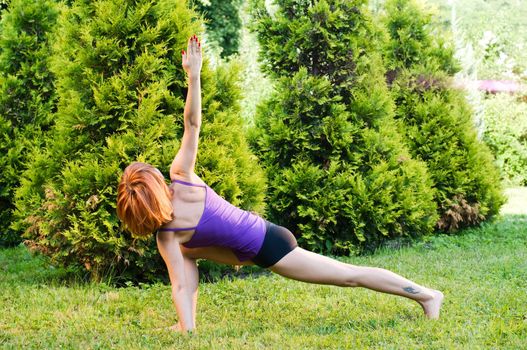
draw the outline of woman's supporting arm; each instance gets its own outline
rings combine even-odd
[[[188,76],[188,89],[184,113],[184,132],[180,148],[172,163],[170,170],[170,175],[173,180],[175,175],[189,177],[193,174],[197,155],[199,135],[201,124],[201,86],[200,75],[202,64],[202,56],[201,47],[197,37],[193,36],[189,40],[187,52],[182,51],[182,64],[184,69]]]
[[[184,256],[184,265],[188,288],[192,302],[192,315],[194,326],[196,328],[196,322],[197,302],[198,296],[199,278],[199,274],[196,259],[189,258]]]
[[[172,233],[165,234],[160,231],[157,236],[157,244],[159,251],[167,266],[172,287],[172,299],[175,305],[178,316],[180,328],[183,333],[193,330],[195,327],[193,311],[193,296],[192,290],[193,278],[186,277],[186,271],[184,258],[180,248],[180,243]]]

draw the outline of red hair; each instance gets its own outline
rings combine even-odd
[[[117,202],[117,213],[119,218],[132,233],[137,236],[148,236],[164,224],[172,220],[173,210],[171,200],[171,195],[162,175],[159,170],[148,164],[136,162],[130,165],[125,169],[118,187]]]

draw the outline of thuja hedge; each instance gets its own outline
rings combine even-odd
[[[389,68],[388,78],[391,82],[391,90],[396,102],[396,117],[401,123],[401,128],[413,157],[425,160],[435,188],[435,198],[440,218],[436,226],[441,230],[454,231],[460,228],[475,225],[497,214],[503,202],[499,174],[489,149],[477,138],[474,123],[472,119],[473,113],[462,91],[453,88],[450,77],[458,68],[453,56],[453,48],[443,38],[449,37],[432,23],[432,17],[414,1],[402,0],[388,0],[386,6],[384,21],[391,37],[386,46],[386,63]]]
[[[0,223],[0,245],[13,245],[21,242],[20,233],[12,228],[14,204],[14,193],[31,149],[42,145],[43,133],[47,131],[52,123],[51,113],[54,109],[56,102],[53,76],[48,68],[50,52],[51,52],[48,36],[51,28],[55,25],[59,9],[57,4],[50,0],[13,0],[8,10],[3,13],[0,23],[0,167]]]
[[[190,36],[201,31],[201,23],[184,0],[101,0],[97,1],[76,1],[60,15],[56,31],[51,68],[57,77],[56,84],[59,98],[58,109],[54,116],[56,124],[48,140],[48,147],[34,154],[17,193],[17,212],[26,242],[31,248],[49,255],[57,263],[88,272],[96,279],[112,276],[121,280],[153,280],[165,274],[164,265],[157,252],[154,238],[138,240],[122,229],[115,212],[116,187],[123,170],[131,161],[145,161],[158,167],[168,177],[168,168],[178,148],[183,129],[183,111],[186,94],[185,75],[181,67],[181,52]],[[244,136],[238,103],[240,92],[236,84],[240,69],[234,63],[212,70],[206,59],[202,73],[203,121],[197,173],[222,196],[241,207],[259,212],[263,211],[264,175],[249,151]]]
[[[430,233],[437,219],[433,188],[424,163],[412,159],[393,121],[393,103],[385,81],[385,73],[378,46],[384,34],[374,24],[366,8],[366,1],[348,0],[309,1],[291,0],[277,1],[274,14],[268,13],[263,0],[252,2],[252,11],[261,48],[260,57],[264,71],[276,80],[276,92],[257,109],[256,127],[251,136],[252,143],[267,170],[269,180],[268,205],[271,218],[288,227],[297,235],[302,246],[319,251],[348,253],[376,246],[385,239],[404,236],[415,236]]]

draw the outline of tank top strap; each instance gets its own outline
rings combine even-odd
[[[182,184],[188,186],[199,187],[204,188],[208,187],[206,185],[198,184],[196,184],[180,180],[176,179],[171,181],[173,182],[171,183],[177,183]]]
[[[194,230],[198,227],[196,225],[195,227],[181,228],[161,228],[157,230],[160,231],[167,231],[172,232],[187,231]]]

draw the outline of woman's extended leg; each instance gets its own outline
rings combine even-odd
[[[381,292],[403,296],[416,301],[422,306],[426,316],[433,319],[438,318],[443,298],[443,294],[439,291],[426,288],[385,269],[350,265],[297,247],[269,269],[274,272],[289,278],[311,283],[326,284],[347,287],[363,287]]]

